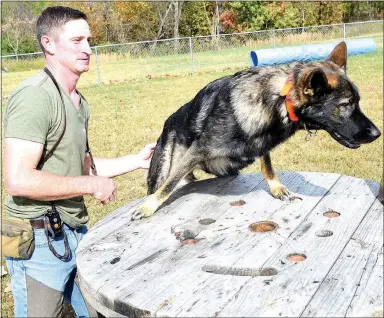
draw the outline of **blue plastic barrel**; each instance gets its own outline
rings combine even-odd
[[[334,48],[340,41],[332,42],[320,44],[311,44],[307,45],[293,46],[270,49],[264,49],[251,51],[250,56],[252,66],[261,66],[285,64],[296,61],[299,62],[305,62],[317,60],[323,60],[327,58]],[[363,54],[372,52],[376,50],[376,44],[372,38],[363,38],[361,39],[348,40],[346,41],[348,56]]]

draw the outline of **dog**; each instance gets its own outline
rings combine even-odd
[[[206,172],[220,177],[238,174],[240,170],[260,158],[261,162],[261,171],[274,197],[283,200],[292,198],[288,190],[279,180],[275,173],[271,162],[270,151],[275,147],[289,138],[300,129],[325,130],[339,143],[349,148],[357,148],[362,144],[372,142],[381,135],[380,131],[362,112],[359,106],[359,93],[357,88],[346,75],[347,49],[345,42],[340,42],[325,61],[317,62],[294,63],[282,66],[253,67],[215,80],[199,91],[193,99],[180,108],[166,120],[162,133],[157,142],[150,165],[147,180],[149,197],[131,213],[133,220],[151,216],[176,188],[195,180],[192,170],[199,168]]]

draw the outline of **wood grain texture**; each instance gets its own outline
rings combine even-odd
[[[338,317],[353,316],[362,317],[366,315],[371,316],[378,310],[382,308],[383,290],[382,267],[383,263],[382,258],[382,254],[383,234],[383,206],[376,200],[340,255],[314,296],[307,306],[302,315],[304,317]],[[381,274],[381,279],[378,278],[380,272]]]
[[[219,314],[219,316],[240,316],[244,317],[251,316],[271,317],[286,316],[299,317],[334,264],[373,203],[378,193],[378,184],[368,183],[364,180],[342,176],[327,194],[287,239],[278,251],[266,262],[266,266],[275,268],[280,272],[269,285],[265,286],[257,278],[249,281],[236,296]],[[302,262],[287,262],[287,256],[293,253],[305,254],[307,258]],[[341,213],[339,218],[328,219],[322,215],[329,207]],[[334,234],[329,237],[317,237],[315,233],[321,229],[331,230]],[[252,302],[247,301],[251,296],[255,300]]]
[[[302,172],[279,172],[279,178],[293,194],[301,197],[303,201],[285,202],[272,198],[266,183],[260,174],[246,174],[235,177],[210,179],[187,185],[172,196],[152,218],[135,221],[130,221],[130,208],[140,203],[143,198],[121,207],[96,224],[81,241],[77,251],[78,271],[82,285],[93,300],[115,312],[127,316],[175,316],[184,317],[231,316],[235,317],[258,316],[322,316],[338,314],[357,315],[362,312],[371,313],[383,302],[383,294],[378,291],[381,286],[377,281],[382,267],[382,250],[378,247],[382,236],[378,222],[382,221],[382,206],[376,199],[378,192],[378,183],[335,174]],[[261,221],[271,221],[278,225],[277,229],[270,232],[253,232],[249,230],[250,224]],[[293,253],[305,254],[306,258],[303,262],[291,262],[286,258]],[[339,217],[329,219],[323,215],[329,208],[341,213]],[[197,244],[183,244],[182,238],[197,240]],[[332,236],[318,236],[321,231],[332,231]],[[356,242],[362,242],[369,248],[356,248]],[[232,206],[231,202],[243,200],[246,204]],[[366,295],[368,290],[374,290],[373,300]],[[347,257],[349,249],[354,257]],[[339,295],[340,287],[346,290]],[[327,296],[333,292],[337,297]],[[258,277],[255,273],[267,274]],[[349,287],[345,288],[343,279]],[[340,276],[336,282],[335,276]]]
[[[263,181],[256,192],[251,192],[242,199],[248,203],[243,206],[229,209],[221,218],[222,222],[213,224],[217,227],[221,224],[223,229],[219,236],[212,236],[215,231],[215,226],[200,233],[200,237],[216,238],[216,242],[205,249],[205,260],[204,265],[224,265],[230,267],[263,269],[265,263],[282,245],[286,239],[327,192],[340,176],[338,175],[302,174],[282,173],[278,176],[284,184],[294,193],[302,196],[303,201],[292,202],[280,202],[269,195],[267,184]],[[193,272],[195,284],[188,286],[182,295],[174,297],[178,289],[173,291],[173,295],[167,290],[161,296],[172,297],[174,301],[157,312],[157,314],[167,316],[190,316],[192,311],[194,316],[215,316],[236,294],[250,278],[234,277],[213,274],[207,275],[200,272],[202,266],[198,266]],[[276,222],[279,226],[277,232],[263,233],[254,233],[247,230],[251,222],[268,220]],[[268,285],[275,276],[254,278]],[[178,283],[174,282],[175,288]],[[156,298],[152,300],[157,302]]]

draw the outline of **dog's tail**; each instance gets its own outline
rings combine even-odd
[[[166,134],[162,133],[158,140],[152,157],[151,162],[148,173],[147,179],[147,183],[148,187],[147,194],[149,195],[155,192],[164,182],[168,177],[171,165],[173,151],[174,139],[171,134]]]

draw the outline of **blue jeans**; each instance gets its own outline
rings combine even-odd
[[[68,261],[64,262],[55,257],[49,249],[46,235],[44,229],[34,229],[35,247],[34,251],[30,259],[26,260],[17,259],[17,258],[6,257],[6,262],[9,273],[11,277],[11,284],[14,301],[14,311],[15,317],[27,317],[34,316],[45,317],[62,316],[63,300],[67,300],[72,306],[78,317],[90,317],[92,310],[88,308],[86,303],[75,280],[76,272],[76,266],[75,251],[81,239],[87,231],[87,227],[83,226],[77,229],[73,229],[64,224],[63,228],[67,236],[71,252]],[[52,245],[59,255],[63,255],[65,250],[63,235],[52,240],[50,237]]]

